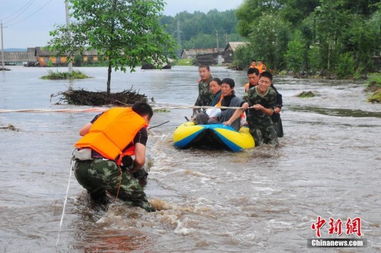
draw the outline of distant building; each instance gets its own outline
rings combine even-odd
[[[57,57],[57,52],[51,51],[46,48],[36,47],[35,50],[35,56],[38,62],[38,66],[45,67],[50,65],[57,66],[66,66],[68,63],[68,55],[66,54],[58,55]],[[94,63],[99,61],[99,57],[96,50],[92,50],[88,51],[84,51],[80,57],[82,57],[81,61],[84,63]]]
[[[234,54],[237,49],[241,47],[243,47],[249,45],[249,42],[229,42],[226,46],[224,52],[224,63],[232,63],[234,59]]]
[[[181,57],[183,59],[194,59],[199,55],[213,54],[221,52],[222,49],[212,48],[208,48],[210,49],[186,49],[182,50]]]
[[[34,56],[34,51],[33,49],[29,49],[26,51],[5,51],[4,53],[4,57],[5,65],[36,65],[37,61],[35,55]]]

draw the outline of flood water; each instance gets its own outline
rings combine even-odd
[[[283,95],[285,106],[282,116],[285,133],[278,148],[264,146],[239,153],[219,151],[178,150],[173,147],[171,136],[176,127],[184,121],[184,116],[190,116],[192,110],[176,110],[154,114],[153,125],[170,119],[170,123],[150,133],[148,148],[153,161],[146,193],[164,210],[149,214],[138,208],[128,208],[118,201],[110,205],[107,211],[92,207],[84,190],[72,176],[68,202],[59,245],[55,247],[69,172],[69,166],[73,144],[78,138],[78,129],[94,117],[95,113],[14,113],[0,114],[0,126],[12,124],[20,131],[0,130],[0,252],[124,252],[129,251],[152,252],[301,252],[322,250],[306,248],[307,239],[314,238],[316,232],[310,228],[318,217],[342,219],[361,217],[363,235],[368,241],[368,246],[360,252],[381,252],[381,105],[367,103],[362,83],[346,81],[303,80],[282,77],[275,79],[275,85]],[[172,70],[156,71],[138,71],[134,73],[113,73],[112,90],[117,91],[133,87],[159,103],[192,105],[197,97],[197,67],[176,67]],[[0,109],[41,108],[73,108],[66,105],[55,105],[57,98],[51,99],[51,94],[66,90],[70,85],[68,81],[47,81],[39,79],[49,69],[12,67],[12,71],[0,74]],[[106,68],[83,68],[80,70],[94,78],[73,82],[74,88],[105,90]],[[211,69],[216,77],[233,77],[239,85],[245,82],[245,73],[215,67]],[[319,93],[317,97],[306,99],[294,97],[302,91],[313,91]],[[342,249],[329,252],[358,252],[358,249]],[[327,225],[322,231],[323,237],[328,237]],[[242,94],[242,88],[237,84],[238,94]]]

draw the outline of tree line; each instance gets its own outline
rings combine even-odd
[[[372,57],[381,53],[381,4],[379,0],[360,0],[354,1],[346,0],[246,0],[236,12],[238,23],[237,29],[240,35],[246,38],[251,42],[249,46],[238,50],[235,60],[237,66],[245,67],[253,59],[263,59],[273,70],[287,70],[292,71],[296,74],[317,74],[341,78],[360,77],[368,72],[376,70]]]
[[[225,47],[227,41],[242,41],[244,38],[237,33],[236,29],[238,21],[234,10],[220,11],[216,10],[212,10],[206,13],[198,11],[191,13],[185,11],[179,13],[173,17],[171,16],[162,16],[160,19],[161,24],[165,27],[165,29],[177,42],[180,49],[201,48],[217,48],[217,42],[220,48]]]

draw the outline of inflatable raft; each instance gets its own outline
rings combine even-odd
[[[255,144],[254,139],[250,133],[248,127],[242,127],[239,132],[230,126],[226,126],[222,124],[196,125],[192,122],[186,122],[178,127],[174,133],[173,138],[175,146],[179,148],[184,149],[192,147],[206,148],[213,149],[223,149],[235,152],[242,151],[243,149],[247,149],[254,148]]]

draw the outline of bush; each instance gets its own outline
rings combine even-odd
[[[232,64],[233,66],[233,68],[242,70],[247,68],[250,64],[254,56],[252,48],[249,46],[241,46],[243,47],[239,47],[234,54],[234,59]]]
[[[79,79],[83,79],[90,78],[90,77],[79,71],[72,71],[71,75],[69,72],[58,72],[50,71],[49,70],[48,75],[40,77],[42,78],[40,79],[49,80],[68,80]]]
[[[298,30],[294,35],[294,39],[288,43],[288,49],[285,55],[287,65],[288,69],[292,71],[296,74],[300,73],[303,69],[304,62],[305,48],[306,46],[304,41],[303,41],[301,33]]]
[[[341,55],[340,55],[338,59],[336,70],[337,77],[341,79],[349,78],[353,77],[353,76],[355,72],[355,68],[356,64],[354,59],[352,55],[349,53],[345,53]]]

